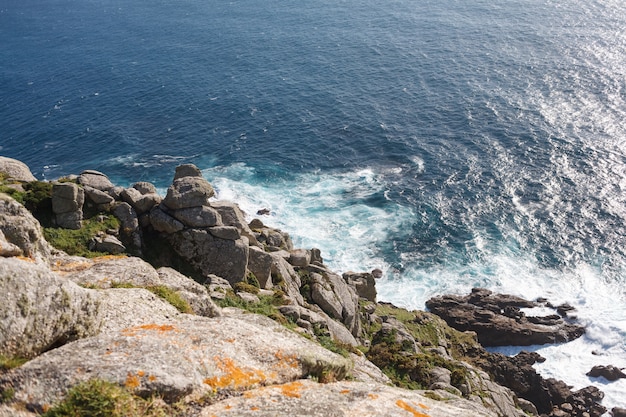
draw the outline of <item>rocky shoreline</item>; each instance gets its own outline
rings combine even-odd
[[[574,392],[562,381],[542,378],[532,367],[540,355],[524,352],[512,358],[487,352],[482,346],[563,342],[581,336],[585,330],[567,315],[569,306],[559,306],[560,316],[528,317],[520,309],[546,304],[476,289],[468,297],[442,296],[428,301],[429,312],[411,312],[377,301],[375,281],[380,271],[337,273],[325,266],[320,250],[294,248],[288,233],[265,226],[259,217],[248,222],[236,203],[214,200],[214,190],[195,165],[179,165],[165,197],[159,196],[153,184],[141,182],[127,188],[114,186],[104,173],[87,171],[48,183],[38,182],[23,163],[0,156],[0,290],[6,296],[0,308],[0,358],[0,416],[71,415],[71,400],[84,391],[105,387],[122,390],[126,408],[122,415],[232,416],[337,416],[360,415],[383,416],[600,416],[607,410],[599,404],[603,394],[593,386]],[[79,233],[94,229],[80,247],[73,246]],[[625,410],[613,409],[613,416],[626,416]],[[619,378],[621,369],[605,368]],[[70,253],[55,248],[46,238]]]

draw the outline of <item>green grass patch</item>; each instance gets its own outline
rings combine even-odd
[[[193,310],[187,301],[182,298],[179,293],[166,286],[161,285],[157,286],[150,286],[145,288],[166,301],[183,313],[193,314]]]
[[[238,297],[235,294],[228,292],[224,299],[214,300],[219,307],[233,307],[242,309],[252,313],[266,316],[285,326],[290,327],[291,323],[278,309],[277,307],[284,304],[284,299],[281,294],[283,292],[277,292],[272,296],[259,295],[259,303],[248,302]]]
[[[115,216],[107,215],[102,222],[95,216],[89,219],[83,220],[83,226],[80,230],[75,230],[52,227],[48,228],[44,228],[44,236],[49,243],[56,248],[64,251],[70,255],[82,256],[89,258],[106,255],[108,253],[97,252],[89,250],[89,241],[100,232],[104,232],[110,229],[118,230],[120,226],[119,220]]]
[[[1,355],[0,353],[0,371],[7,371],[11,369],[16,368],[22,365],[28,361],[28,359],[20,357],[9,356]]]
[[[93,379],[80,384],[71,389],[64,400],[44,413],[43,417],[161,417],[181,415],[179,410],[161,401],[156,401],[152,398],[144,399],[137,396],[125,388],[113,383],[97,379]]]
[[[111,284],[111,288],[144,288],[166,301],[183,313],[192,314],[194,313],[190,305],[186,300],[182,298],[178,292],[168,287],[163,285],[142,287],[134,285],[132,283],[112,281]]]

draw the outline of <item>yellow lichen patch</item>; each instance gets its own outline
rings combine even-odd
[[[129,328],[122,330],[122,334],[126,336],[136,336],[139,331],[142,330],[151,331],[155,331],[159,333],[164,333],[174,331],[178,331],[174,326],[170,325],[146,324],[144,325],[137,326]]]
[[[142,377],[145,375],[145,372],[141,370],[139,371],[137,371],[137,376]]]
[[[299,366],[299,362],[296,355],[286,355],[281,351],[283,350],[278,350],[274,355],[279,362],[278,361],[278,366],[284,366],[292,368],[298,368]]]
[[[427,410],[428,410],[431,408],[421,403],[416,404],[421,408]]]
[[[157,380],[157,377],[153,375],[150,375],[148,378],[149,381],[152,382],[153,382]]]
[[[299,398],[301,397],[300,390],[303,386],[303,384],[299,381],[293,381],[295,382],[288,383],[278,386],[281,390],[283,395],[294,398]]]
[[[259,370],[245,370],[237,366],[232,359],[215,357],[214,359],[216,362],[217,366],[224,375],[206,378],[203,382],[214,389],[235,388],[245,388],[262,382],[266,380],[266,378],[263,372]]]
[[[68,262],[56,261],[51,268],[52,270],[60,273],[75,272],[84,270],[88,269],[94,265],[91,261],[76,261]]]
[[[345,390],[341,390],[340,393],[341,394],[345,395],[350,393],[351,391],[347,389],[343,389]]]
[[[402,400],[396,400],[396,405],[402,409],[411,413],[415,417],[429,417],[428,415],[420,412],[416,410],[411,406]]]
[[[375,400],[379,398],[379,396],[377,394],[369,393],[368,396],[371,400]]]
[[[14,258],[16,258],[20,260],[32,263],[33,263],[36,261],[32,258],[23,256],[19,255]]]
[[[91,259],[95,262],[98,263],[106,262],[111,260],[122,259],[128,257],[125,255],[104,255],[97,257]]]
[[[127,377],[124,384],[127,389],[132,390],[133,390],[139,387],[141,383],[140,380],[139,376],[135,375],[130,372],[128,372]]]
[[[249,409],[252,411],[258,411],[259,409],[259,407],[253,406]]]

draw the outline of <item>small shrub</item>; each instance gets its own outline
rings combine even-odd
[[[234,290],[237,292],[245,292],[254,294],[258,294],[261,290],[256,286],[254,286],[248,283],[241,281],[242,282],[237,282],[234,286]]]
[[[5,388],[0,388],[0,404],[8,403],[9,402],[14,398],[15,394],[15,390],[11,387],[7,387]]]
[[[98,379],[93,379],[80,384],[71,389],[64,400],[44,413],[42,417],[138,417],[142,416],[149,417],[161,417],[178,415],[177,410],[161,401],[157,402],[152,399],[144,399],[134,395],[128,390],[116,384]]]
[[[254,273],[250,272],[249,271],[245,281],[248,284],[257,288],[260,288],[260,285]]]

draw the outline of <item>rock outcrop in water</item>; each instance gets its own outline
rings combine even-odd
[[[119,238],[132,254],[144,256],[112,255],[84,258],[52,248],[43,237],[38,221],[20,203],[0,193],[0,289],[7,299],[0,306],[0,358],[15,359],[17,365],[4,365],[0,373],[0,416],[29,416],[66,402],[82,391],[114,385],[139,404],[145,398],[163,414],[178,416],[274,415],[295,416],[323,415],[422,416],[522,416],[539,410],[546,415],[598,415],[598,391],[568,394],[557,382],[550,384],[532,374],[529,360],[514,361],[486,353],[472,332],[457,332],[429,312],[411,312],[376,302],[375,278],[381,272],[336,274],[326,267],[318,249],[294,249],[288,234],[265,226],[258,218],[248,223],[237,204],[213,200],[213,189],[192,164],[179,167],[166,197],[162,200],[151,183],[138,183],[127,189],[114,186],[102,172],[86,171],[68,183],[84,192],[83,223],[93,224],[115,215],[119,228],[103,230],[97,239]],[[58,226],[51,206],[36,213],[40,218]],[[507,385],[523,397],[537,401],[536,406],[499,384]],[[11,180],[11,191],[22,188],[19,180]],[[535,383],[539,383],[538,395],[528,395]],[[262,313],[257,315],[233,306]],[[391,382],[411,390],[387,385]]]
[[[426,302],[427,309],[443,318],[449,325],[461,331],[475,331],[480,342],[485,346],[526,346],[542,344],[567,342],[580,337],[585,331],[583,326],[566,322],[561,316],[557,314],[546,316],[527,316],[520,308],[545,307],[541,304],[510,295],[495,294],[488,290],[476,288],[468,296],[454,296],[448,295],[432,298]]]

